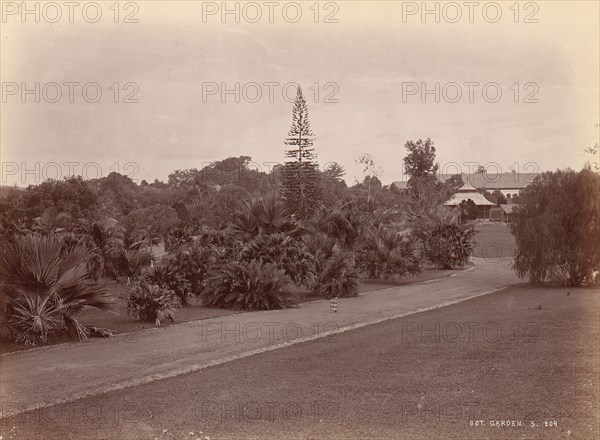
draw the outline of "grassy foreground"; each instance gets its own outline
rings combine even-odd
[[[212,439],[578,439],[599,438],[599,290],[520,286],[450,306],[247,358],[185,375],[45,409],[1,421],[3,438],[26,439],[155,439],[167,428],[177,440],[195,438],[200,430]]]

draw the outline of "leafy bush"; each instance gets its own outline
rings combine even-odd
[[[358,268],[372,278],[390,278],[394,276],[401,276],[420,272],[419,260],[416,254],[414,239],[410,236],[384,227],[381,224],[378,228],[372,227],[367,230],[363,239],[362,244],[357,254],[357,264]]]
[[[237,310],[261,310],[280,309],[290,304],[290,300],[286,290],[290,281],[288,275],[274,264],[266,264],[259,260],[251,260],[249,261],[235,261],[227,263],[213,271],[205,281],[204,286],[203,298],[206,305]]]
[[[213,246],[203,246],[197,242],[193,242],[181,246],[170,262],[174,271],[182,277],[188,285],[191,293],[197,296],[202,293],[203,286],[203,282],[212,268],[220,258],[219,250]]]
[[[87,340],[89,331],[76,319],[76,314],[87,306],[109,311],[113,311],[113,302],[105,286],[92,282],[89,275],[88,262],[94,255],[88,248],[78,244],[63,250],[61,239],[54,235],[42,236],[32,234],[17,238],[3,247],[0,263],[0,272],[3,281],[1,289],[2,336],[29,345],[37,345],[45,343],[51,333],[65,330],[70,334],[77,335],[80,340]]]
[[[186,244],[191,243],[193,239],[192,237],[193,231],[191,227],[185,226],[174,228],[174,229],[165,234],[163,238],[164,240],[165,250],[169,252],[175,251],[179,246]]]
[[[471,227],[467,227],[463,225],[448,223],[444,223],[433,228],[429,233],[423,244],[423,251],[425,256],[440,269],[452,269],[467,262],[475,244],[474,239],[474,231]]]
[[[290,236],[283,233],[274,233],[270,235],[260,234],[251,241],[247,243],[241,251],[239,257],[242,260],[260,260],[264,263],[272,263],[284,271],[296,285],[309,285],[312,283],[314,270],[314,258],[305,248],[302,242],[294,239]]]
[[[347,296],[356,296],[358,292],[358,274],[351,251],[347,250],[334,239],[322,233],[318,233],[304,238],[308,252],[312,254],[315,259],[315,266],[314,278],[312,286],[313,291],[328,298]]]
[[[229,230],[225,229],[206,229],[193,238],[195,238],[194,242],[201,246],[207,247],[208,246],[213,246],[219,248],[223,248],[230,247],[236,243],[235,237]]]
[[[180,301],[181,306],[185,307],[189,306],[189,298],[191,295],[191,291],[190,284],[181,273],[178,272],[179,268],[171,262],[168,262],[164,265],[160,266],[156,266],[143,274],[142,281],[148,284],[158,285],[160,287],[175,292]]]
[[[516,251],[514,268],[519,277],[529,276],[530,281],[536,283],[548,281],[567,283],[576,287],[584,282],[593,282],[593,273],[600,269],[600,194],[600,176],[587,168],[578,173],[571,170],[544,173],[539,176],[526,188],[520,194],[520,203],[511,226],[516,242]]]
[[[159,326],[161,321],[167,318],[173,321],[174,309],[180,306],[180,301],[174,291],[153,284],[149,284],[145,282],[141,282],[130,289],[127,304],[127,314],[136,317],[145,322],[154,322]]]

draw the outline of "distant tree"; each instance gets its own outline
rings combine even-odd
[[[504,204],[508,203],[506,198],[502,193],[502,192],[498,190],[494,190],[494,191],[490,193],[489,191],[485,190],[481,191],[480,191],[484,196],[487,200],[497,205]]]
[[[327,165],[327,166],[323,171],[323,178],[322,180],[326,183],[340,183],[344,182],[343,177],[345,176],[346,172],[344,168],[336,162],[334,162]]]
[[[476,168],[475,173],[476,174],[486,174],[487,172],[486,168],[482,165],[480,165]]]
[[[408,183],[408,194],[413,202],[421,205],[419,209],[423,209],[427,210],[447,200],[454,191],[440,183],[437,179],[436,174],[438,166],[435,162],[435,156],[436,150],[433,141],[428,138],[424,142],[421,138],[415,142],[409,141],[405,142],[405,147],[409,152],[404,159],[405,172],[410,176]]]
[[[196,167],[191,169],[186,169],[182,170],[178,169],[172,172],[168,177],[168,184],[169,186],[177,188],[188,185],[199,185],[202,181],[202,176],[200,172]]]
[[[96,180],[92,182],[97,189],[99,195],[109,198],[118,212],[119,216],[126,215],[131,211],[137,208],[137,203],[138,187],[132,179],[127,176],[112,171],[108,176]]]
[[[569,170],[542,173],[526,188],[521,191],[515,218],[511,224],[517,247],[514,265],[517,275],[521,277],[528,275],[531,282],[558,281],[577,286],[590,279],[595,271],[600,270],[600,185],[600,176],[587,167],[579,173]]]
[[[455,174],[448,178],[444,183],[448,188],[454,191],[455,191],[461,188],[464,184],[464,182],[461,174]]]
[[[150,245],[154,244],[158,240],[179,224],[180,220],[175,209],[167,205],[154,205],[147,208],[143,208],[133,211],[123,219],[123,223],[126,229],[126,237],[129,243],[144,242]]]
[[[423,214],[434,209],[448,200],[456,191],[453,187],[445,185],[439,182],[434,176],[425,175],[419,177],[411,178],[411,183],[408,189],[408,202],[406,207],[411,214],[408,216]]]
[[[367,204],[369,204],[371,199],[371,190],[372,182],[376,182],[374,180],[375,178],[378,183],[379,188],[381,188],[381,183],[378,178],[381,174],[381,168],[375,161],[374,157],[367,153],[363,153],[356,161],[356,163],[362,166],[363,170],[362,170],[365,177],[363,182],[367,188]]]
[[[290,148],[284,153],[288,160],[285,164],[282,171],[281,195],[286,208],[290,213],[295,215],[299,218],[308,218],[318,206],[321,198],[319,180],[319,173],[313,146],[315,134],[311,131],[307,105],[301,89],[299,86],[292,110],[292,124],[285,142]]]
[[[591,169],[595,170],[597,173],[600,169],[600,161],[599,154],[600,150],[599,145],[597,142],[595,145],[587,148],[585,150],[586,153],[591,156],[591,163],[589,160],[588,163],[589,164]]]
[[[213,162],[201,169],[199,173],[203,182],[210,185],[234,185],[243,188],[251,193],[259,189],[268,187],[269,179],[268,175],[256,166],[252,167],[252,158],[249,156],[240,156],[238,157],[230,157],[223,160]]]
[[[243,187],[230,184],[222,187],[215,195],[213,208],[215,217],[219,220],[219,226],[225,226],[230,224],[233,220],[237,211],[238,211],[245,201],[250,198],[250,193]]]
[[[503,193],[499,190],[494,190],[491,195],[492,199],[492,201],[498,205],[507,203],[507,200]]]
[[[462,200],[458,207],[460,210],[461,216],[461,220],[464,221],[475,220],[478,215],[478,210],[477,206],[472,199]]]
[[[454,194],[464,185],[461,174],[453,175],[443,182],[441,189],[442,196],[446,198],[447,201],[450,197]]]
[[[322,203],[327,206],[335,206],[337,205],[349,197],[347,185],[343,178],[346,172],[342,166],[335,162],[326,166],[321,175],[321,187]]]
[[[415,142],[411,141],[407,141],[404,146],[408,150],[408,154],[404,159],[405,172],[410,176],[409,185],[410,187],[410,180],[414,178],[428,177],[435,178],[435,175],[438,169],[438,165],[435,162],[435,155],[436,151],[434,143],[431,139],[427,138],[424,142],[421,138]]]
[[[36,186],[29,186],[22,195],[17,205],[17,215],[24,217],[30,221],[38,217],[43,216],[45,212],[52,210],[56,213],[64,213],[74,220],[93,217],[96,213],[99,206],[99,200],[98,196],[90,186],[89,182],[84,180],[80,177],[71,177],[60,180],[48,180]]]
[[[159,179],[155,179],[153,183],[149,185],[156,187],[157,188],[167,188],[168,186],[168,184],[158,180]]]

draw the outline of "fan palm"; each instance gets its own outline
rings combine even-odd
[[[86,306],[108,311],[113,311],[113,304],[105,286],[91,282],[88,271],[87,262],[92,255],[88,249],[80,245],[67,249],[61,253],[61,241],[55,236],[42,236],[31,234],[17,239],[4,247],[0,264],[0,272],[4,282],[2,288],[3,302],[3,313],[7,326],[5,330],[17,340],[22,341],[27,345],[34,345],[45,342],[50,331],[65,329],[76,334],[80,340],[87,340],[87,329],[74,316]]]
[[[246,237],[251,236],[255,236],[261,233],[269,234],[281,230],[288,219],[288,216],[281,200],[278,198],[276,193],[272,192],[262,197],[258,198],[254,198],[248,201],[244,201],[240,209],[236,214],[232,226],[232,230],[236,233]]]
[[[346,247],[352,249],[361,234],[363,227],[361,220],[357,213],[352,210],[349,203],[340,207],[334,207],[334,208],[323,206],[318,209],[312,221],[313,229],[324,233],[336,239]]]
[[[387,228],[382,225],[376,227],[370,226],[366,231],[362,240],[362,245],[358,253],[357,259],[359,268],[368,273],[369,277],[375,278],[380,277],[390,278],[396,275],[402,276],[406,274],[413,274],[419,272],[420,268],[414,245],[414,240],[410,235],[401,233],[391,228]]]
[[[315,276],[311,286],[314,292],[323,295],[328,298],[343,296],[355,296],[358,291],[358,273],[355,268],[355,263],[351,253],[335,239],[324,233],[317,232],[317,233],[303,237],[304,242],[308,251],[315,259]]]
[[[119,248],[114,254],[112,264],[116,267],[117,274],[128,277],[128,285],[130,282],[131,278],[139,276],[144,268],[150,266],[152,258],[152,253],[147,249],[142,248],[138,249],[134,248]]]
[[[91,227],[90,234],[98,247],[102,252],[105,260],[109,254],[115,250],[123,246],[124,236],[123,228],[116,226],[112,226],[98,222],[94,222]]]

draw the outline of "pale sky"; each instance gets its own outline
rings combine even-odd
[[[68,7],[58,1],[62,18],[55,19],[57,11],[41,3],[39,24],[34,13],[24,16],[14,9],[22,2],[2,2],[1,49],[2,104],[0,133],[3,184],[39,183],[45,177],[68,174],[73,161],[77,175],[85,167],[87,177],[96,177],[98,165],[103,175],[115,170],[139,180],[165,180],[173,169],[191,168],[231,156],[248,155],[267,172],[272,163],[283,162],[284,140],[290,125],[292,104],[282,97],[283,86],[295,82],[302,86],[306,96],[320,164],[336,161],[346,168],[348,184],[361,176],[354,160],[363,153],[371,153],[383,170],[383,183],[401,180],[405,141],[429,137],[434,140],[441,169],[454,174],[453,162],[468,172],[468,162],[497,163],[507,173],[511,165],[524,173],[568,167],[580,169],[586,160],[583,150],[599,141],[599,1],[558,1],[520,2],[517,18],[513,1],[495,3],[503,15],[494,23],[498,10],[484,2],[474,8],[471,24],[468,7],[457,1],[462,17],[452,24],[457,11],[441,1],[439,24],[432,13],[421,18],[421,2],[319,2],[319,15],[315,24],[315,1],[299,2],[302,17],[294,24],[295,8],[288,2],[275,2],[271,24],[268,7],[261,1],[249,6],[239,2],[240,15],[207,15],[222,2],[144,2],[122,3],[117,24],[111,2],[100,2],[102,15],[95,24],[93,8],[74,10],[71,24]],[[96,82],[103,92],[98,102],[85,102],[81,86]],[[234,89],[239,82],[240,102],[231,93],[223,103],[219,93],[202,96],[214,87]],[[40,83],[39,104],[34,93],[21,97],[22,86],[32,90]],[[436,82],[440,86],[439,103],[434,93],[421,97],[422,86],[435,91]],[[259,83],[262,97],[252,104],[257,89],[249,83]],[[67,82],[77,83],[71,104]],[[49,83],[59,83],[62,96],[55,104],[56,87]],[[122,103],[132,91],[138,103]],[[275,83],[273,102],[269,102],[269,83]],[[129,12],[138,23],[123,23]],[[454,103],[456,87],[457,83],[463,95]],[[115,104],[114,84],[119,83],[120,93]],[[86,97],[92,101],[96,90],[91,86]],[[332,91],[337,102],[323,102]],[[503,94],[494,101],[496,83]],[[257,10],[258,6],[263,16],[252,24]],[[326,16],[338,23],[324,23]],[[427,3],[434,10],[436,2]]]

